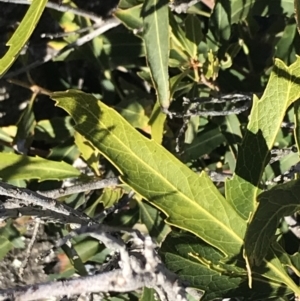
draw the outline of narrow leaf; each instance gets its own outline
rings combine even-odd
[[[165,122],[166,118],[166,114],[164,114],[161,110],[158,102],[156,102],[154,106],[153,110],[148,123],[151,127],[151,136],[154,141],[159,144],[161,144],[163,139],[164,127]]]
[[[231,16],[230,1],[217,1],[212,14],[209,20],[208,44],[213,51],[217,51],[219,47],[224,46],[230,37],[231,31]]]
[[[199,44],[204,38],[202,31],[201,24],[197,16],[195,15],[188,15],[185,21],[185,25],[186,33],[185,31],[186,39],[190,40],[191,49],[188,51],[191,57],[195,59],[197,58],[198,50],[198,46]]]
[[[226,141],[224,135],[220,132],[219,128],[215,127],[216,128],[208,128],[207,130],[203,130],[202,132],[198,134],[191,144],[187,144],[185,148],[185,155],[190,159],[197,159],[206,154],[208,154],[220,145]]]
[[[141,29],[143,25],[143,21],[140,15],[141,15],[141,13],[142,5],[136,5],[138,6],[131,7],[127,9],[117,9],[115,13],[113,14],[128,28],[134,30],[139,30]]]
[[[164,109],[168,109],[170,102],[170,96],[168,76],[169,39],[169,13],[168,8],[169,0],[145,0],[142,10],[143,24],[143,37],[145,42],[146,54],[147,59],[151,72],[152,79],[155,87],[160,105]]]
[[[33,107],[36,96],[37,95],[33,94],[30,101],[25,109],[22,113],[17,125],[18,130],[14,139],[14,146],[17,150],[18,152],[26,155],[33,139],[34,130],[36,123],[35,116],[33,111]]]
[[[11,180],[22,179],[26,180],[33,179],[38,179],[39,181],[50,180],[56,180],[74,177],[78,177],[80,173],[77,169],[70,165],[64,162],[58,162],[44,159],[40,157],[32,157],[10,153],[0,153],[0,178],[5,181]]]
[[[34,29],[42,14],[47,3],[47,0],[32,0],[32,3],[29,8],[25,16],[21,22],[19,26],[13,35],[7,43],[7,46],[9,46],[7,53],[0,60],[0,77],[4,75],[13,63],[17,58],[22,49],[30,37]]]

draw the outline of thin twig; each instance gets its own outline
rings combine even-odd
[[[176,12],[177,14],[186,13],[187,13],[188,9],[194,5],[200,2],[204,3],[206,6],[212,10],[214,6],[214,1],[208,0],[192,0],[189,2],[183,2],[177,1],[173,0],[175,1],[170,2],[169,6],[171,10]],[[208,17],[210,16],[210,14],[203,11],[202,10],[202,15]]]
[[[21,216],[30,216],[34,218],[39,218],[41,222],[46,223],[52,223],[71,224],[75,226],[85,225],[91,222],[89,220],[74,216],[69,216],[56,212],[46,209],[41,209],[33,207],[18,207],[14,206],[14,208],[8,208],[8,203],[7,201],[1,205],[4,207],[0,209],[0,223],[4,221],[9,218],[17,218]],[[13,198],[12,202],[21,201]]]
[[[3,77],[5,78],[13,77],[20,74],[21,74],[48,62],[58,56],[61,55],[67,51],[72,50],[72,51],[77,47],[79,47],[92,40],[96,37],[113,28],[122,23],[117,19],[113,17],[113,18],[108,19],[102,24],[92,32],[85,35],[81,37],[74,42],[65,46],[65,47],[52,53],[47,55],[43,58],[34,62],[15,71],[9,72]]]
[[[265,181],[264,185],[267,185],[265,186],[281,183],[285,183],[290,181],[294,179],[295,175],[298,173],[300,173],[300,162],[295,165],[294,165],[287,171],[271,180],[269,180]]]
[[[74,13],[75,15],[85,17],[90,19],[97,23],[103,22],[103,18],[98,16],[93,13],[88,12],[79,8],[77,8],[62,4],[58,4],[53,2],[48,1],[46,5],[46,7],[57,11]],[[0,0],[0,2],[9,3],[19,4],[24,5],[31,5],[32,1],[24,0]]]
[[[41,34],[40,38],[56,39],[66,37],[74,34],[78,34],[83,33],[92,29],[94,29],[98,27],[98,24],[96,23],[91,26],[89,26],[72,31],[67,32],[51,33],[45,33]]]
[[[32,203],[35,205],[41,206],[42,208],[51,210],[55,212],[64,214],[68,216],[76,216],[81,218],[84,220],[89,220],[89,217],[84,214],[79,212],[68,206],[62,203],[60,203],[54,199],[44,196],[25,188],[20,188],[0,181],[0,195],[8,196],[9,197],[19,199],[28,204]]]
[[[237,93],[233,94],[227,94],[221,95],[218,97],[206,97],[192,98],[192,99],[185,97],[183,97],[183,100],[187,103],[209,104],[217,104],[229,102],[230,103],[236,103],[240,102],[251,101],[252,97],[252,95],[250,94],[244,94]]]
[[[281,149],[273,149],[271,150],[271,154],[272,158],[270,160],[269,164],[272,164],[286,156],[290,154],[291,153],[296,153],[298,151],[296,146],[292,146],[292,147]]]
[[[190,0],[192,1],[188,2],[177,3],[177,1],[174,1],[170,2],[169,6],[172,11],[174,11],[179,14],[183,13],[187,13],[187,10],[192,6],[198,3],[199,2],[201,2],[201,0]]]
[[[225,116],[233,114],[239,114],[246,110],[250,109],[251,103],[251,97],[247,94],[227,94],[229,95],[224,95],[217,98],[203,98],[189,99],[184,96],[184,103],[191,103],[191,107],[184,112],[183,113],[179,112],[167,111],[166,113],[170,116],[178,118],[185,118],[195,116]],[[230,103],[245,102],[243,106],[237,108],[233,108],[228,110],[222,110],[218,111],[210,110],[203,110],[199,109],[199,105],[206,104],[210,104],[224,103],[226,102]]]
[[[106,247],[120,252],[120,268],[115,270],[87,277],[82,277],[78,279],[60,281],[16,288],[2,291],[0,291],[0,300],[9,299],[17,301],[23,301],[41,299],[65,295],[72,296],[70,295],[93,292],[106,292],[110,291],[121,292],[133,291],[145,287],[154,288],[158,294],[161,300],[168,300],[187,301],[187,293],[186,288],[176,275],[165,267],[158,256],[155,250],[156,246],[152,241],[150,237],[145,237],[136,231],[132,233],[133,245],[138,247],[127,251],[126,244],[121,239],[110,234],[108,230],[104,232],[101,226],[97,227],[83,227],[92,235],[103,242]]]
[[[120,183],[120,181],[116,178],[110,178],[108,179],[103,179],[90,182],[86,183],[81,183],[68,187],[61,188],[47,191],[38,191],[39,194],[47,197],[54,198],[54,199],[68,195],[89,191],[102,189],[106,187],[114,187]]]
[[[28,263],[28,261],[30,257],[34,243],[36,240],[37,235],[40,224],[40,220],[36,218],[33,231],[32,236],[28,245],[25,253],[25,257],[19,269],[18,274],[18,276],[21,280],[23,277],[24,270]]]
[[[300,227],[299,222],[294,218],[296,217],[290,216],[286,216],[288,217],[284,217],[285,222],[287,223],[291,232],[299,239],[300,239]]]
[[[100,239],[101,234],[111,233],[122,232],[135,236],[140,233],[137,230],[123,227],[115,227],[102,224],[95,224],[93,225],[84,225],[79,228],[73,230],[67,235],[60,239],[56,242],[56,247],[58,248],[60,247],[68,241],[78,235],[86,234],[93,235],[98,235],[97,239],[101,240],[102,242],[102,238]],[[106,237],[103,237],[104,241],[106,241]],[[112,246],[108,246],[106,247],[110,247]]]
[[[251,105],[251,101],[252,97],[250,94],[242,94],[237,93],[233,94],[220,95],[219,97],[211,97],[191,98],[183,97],[183,102],[184,108],[183,113],[179,112],[169,111],[167,108],[162,111],[171,118],[175,117],[183,119],[183,123],[180,129],[176,138],[176,144],[175,149],[178,154],[181,150],[181,139],[186,131],[189,122],[191,117],[196,116],[211,116],[209,117],[218,116],[227,116],[233,114],[239,114],[249,109]],[[210,104],[220,104],[227,103],[232,104],[239,103],[244,102],[246,103],[242,106],[237,108],[233,108],[228,110],[221,110],[217,111],[211,110],[203,110],[199,109],[199,105]]]
[[[224,182],[233,175],[230,175],[232,174],[218,172],[214,171],[208,171],[208,174],[212,181],[215,182]]]
[[[287,122],[283,121],[281,125],[281,128],[284,128],[291,129],[291,130],[295,128],[295,126],[294,122]]]

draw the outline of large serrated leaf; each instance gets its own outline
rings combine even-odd
[[[242,267],[238,267],[236,263],[234,265],[222,264],[222,254],[213,248],[205,244],[195,237],[189,234],[180,234],[170,233],[164,242],[160,251],[163,257],[163,260],[169,268],[177,274],[191,286],[205,292],[204,296],[200,299],[204,301],[222,298],[236,298],[241,297],[247,300],[262,300],[280,295],[281,296],[292,293],[289,289],[282,284],[275,281],[266,279],[257,274],[253,275],[253,287],[251,290],[248,286],[246,272]]]
[[[75,177],[79,177],[80,173],[77,169],[70,165],[64,162],[58,162],[49,160],[39,157],[32,157],[10,153],[0,153],[0,178],[5,181],[12,180],[21,179],[25,180],[34,179],[38,179],[39,181],[50,180],[58,180]]]
[[[241,249],[243,235],[245,231],[246,224],[225,200],[205,173],[198,176],[161,146],[141,135],[124,120],[117,112],[98,101],[91,95],[73,90],[65,92],[54,92],[51,97],[58,102],[58,106],[63,108],[73,117],[76,124],[76,130],[92,142],[94,146],[116,166],[121,174],[121,180],[166,214],[168,223],[191,232],[229,256],[238,254]]]
[[[300,70],[299,66],[300,62],[299,56],[295,62],[288,67],[281,61],[276,58],[274,67],[267,86],[263,95],[260,99],[254,96],[253,105],[246,133],[239,152],[235,173],[232,179],[226,182],[226,195],[229,200],[244,219],[248,218],[250,213],[255,211],[256,205],[256,199],[259,192],[259,184],[265,167],[268,162],[270,149],[272,148],[286,111],[289,106],[300,97]]]
[[[141,135],[124,120],[117,112],[96,100],[94,96],[73,90],[65,92],[54,92],[51,97],[58,102],[58,106],[66,110],[74,119],[76,125],[75,129],[83,135],[105,156],[114,164],[121,174],[121,180],[155,206],[165,213],[169,224],[190,232],[194,234],[210,245],[210,249],[214,247],[220,250],[222,255],[226,254],[234,261],[241,256],[241,249],[245,232],[246,223],[228,203],[219,192],[205,173],[197,175],[161,146]],[[252,276],[253,285],[258,281],[257,276],[263,273],[265,278],[258,283],[267,283],[274,280],[279,290],[293,289],[297,294],[299,290],[282,267],[280,261],[271,254],[271,257],[264,261],[264,270],[257,274],[255,269]],[[223,269],[223,273],[241,273],[233,266],[234,271],[228,263]],[[219,275],[218,263],[214,267]],[[248,287],[246,279],[243,286]],[[243,270],[242,275],[247,274]]]
[[[33,0],[25,16],[21,22],[19,26],[11,38],[7,43],[7,45],[9,48],[6,54],[0,60],[0,76],[3,76],[7,71],[16,59],[24,46],[30,37],[34,29],[42,14],[47,3],[47,0]]]
[[[153,82],[157,93],[158,99],[162,108],[168,109],[170,102],[170,97],[168,68],[169,48],[169,19],[168,0],[145,0],[142,10],[143,24],[143,38],[145,42],[146,56],[150,69]]]

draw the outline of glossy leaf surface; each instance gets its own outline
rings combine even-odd
[[[167,221],[168,223],[193,233],[222,251],[226,255],[233,255],[239,253],[241,249],[243,235],[246,225],[233,209],[225,200],[205,173],[198,176],[166,150],[155,142],[144,137],[132,128],[117,112],[98,101],[93,96],[74,90],[64,92],[57,92],[52,95],[53,99],[73,117],[76,124],[76,130],[92,142],[94,146],[116,166],[121,174],[121,179],[147,200],[164,212],[168,216]]]

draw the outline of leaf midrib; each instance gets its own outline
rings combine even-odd
[[[230,228],[225,226],[220,220],[215,217],[210,213],[202,208],[199,204],[188,197],[180,191],[169,181],[165,178],[163,176],[150,166],[145,163],[144,161],[128,148],[128,146],[114,134],[102,123],[101,122],[94,113],[87,110],[87,108],[83,107],[81,108],[84,110],[94,117],[96,122],[94,123],[100,123],[110,134],[115,139],[122,145],[123,145],[125,149],[135,157],[137,161],[138,161],[147,168],[151,170],[153,174],[155,174],[160,178],[162,182],[164,182],[181,196],[194,206],[197,205],[195,206],[201,210],[198,211],[204,212],[206,216],[211,217],[211,219],[228,233],[232,236],[235,237],[236,241],[242,245],[243,243],[243,239],[236,234],[233,230],[229,231]],[[91,136],[90,133],[93,129],[91,128],[89,132],[83,133],[83,134],[87,135],[92,138],[92,134]],[[122,170],[120,170],[120,168],[116,166],[116,168],[121,172],[119,173],[123,174]],[[112,110],[111,108],[107,108],[107,110]],[[106,158],[108,159],[114,164],[110,159],[111,158]],[[165,211],[164,213],[168,216],[169,216]],[[107,157],[107,154],[102,154],[104,155]],[[90,141],[93,139],[89,139]],[[124,122],[126,122],[125,119]]]

